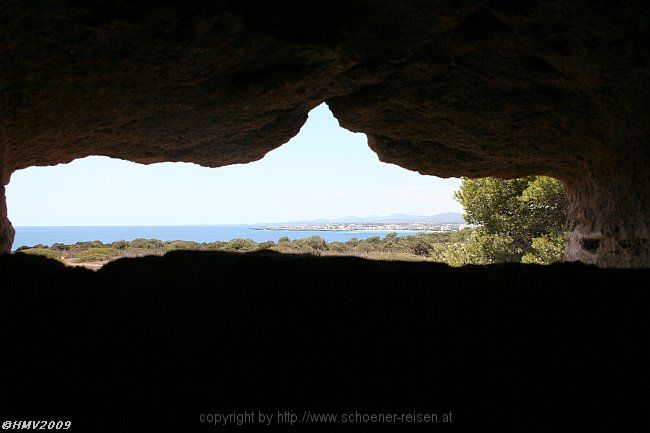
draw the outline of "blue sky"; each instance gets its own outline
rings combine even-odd
[[[428,215],[444,212],[462,212],[462,208],[451,196],[460,184],[460,179],[443,179],[418,174],[390,164],[381,163],[368,145],[365,134],[352,133],[340,127],[327,106],[323,104],[312,111],[299,134],[281,147],[270,152],[260,161],[211,169],[188,163],[165,163],[145,165],[104,157],[90,157],[51,167],[31,167],[14,173],[6,190],[9,216],[15,226],[72,225],[164,225],[253,223],[354,216],[387,215],[393,213]]]

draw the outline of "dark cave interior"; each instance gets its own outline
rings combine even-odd
[[[13,172],[24,167],[55,164],[94,154],[142,162],[185,161],[213,167],[256,160],[296,135],[311,109],[326,101],[343,128],[364,133],[381,160],[430,175],[519,177],[537,172],[563,181],[569,199],[569,234],[564,263],[545,267],[515,264],[453,269],[442,265],[274,255],[177,252],[158,258],[122,259],[96,272],[67,268],[55,261],[15,254],[0,254],[3,359],[0,377],[0,410],[4,420],[29,417],[71,419],[77,431],[123,431],[139,429],[211,430],[198,421],[200,413],[216,410],[455,411],[457,421],[448,429],[496,431],[648,431],[649,373],[650,158],[649,7],[645,1],[336,1],[328,2],[196,1],[171,4],[159,1],[60,1],[22,2],[6,0],[0,6],[0,248],[9,253],[14,235],[3,194]],[[332,430],[332,425],[302,425],[295,428]]]
[[[348,258],[178,251],[159,258],[120,259],[95,272],[78,268],[69,268],[49,259],[18,254],[1,256],[0,266],[7,271],[0,299],[4,352],[2,374],[3,411],[18,419],[33,416],[71,420],[78,431],[210,430],[216,427],[198,422],[201,413],[236,410],[350,412],[454,412],[454,424],[432,426],[443,431],[547,431],[551,430],[632,431],[648,424],[648,344],[650,333],[648,270],[599,269],[578,263],[541,266],[512,264],[455,268],[428,263],[385,262]],[[349,425],[313,424],[293,425],[300,431],[363,430],[376,428],[365,424]],[[431,431],[431,424],[382,425],[388,429]],[[269,427],[251,424],[242,429],[267,431]],[[290,425],[275,423],[270,429],[286,431]]]

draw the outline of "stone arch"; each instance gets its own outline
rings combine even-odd
[[[605,266],[637,267],[650,265],[649,220],[650,152],[647,147],[649,110],[647,4],[631,0],[614,5],[561,1],[508,2],[498,1],[462,3],[380,2],[331,2],[314,6],[290,1],[270,8],[263,2],[224,2],[217,5],[181,4],[170,7],[147,0],[111,7],[97,0],[68,6],[55,1],[5,7],[4,15],[13,17],[4,28],[3,63],[0,75],[0,169],[4,186],[14,170],[30,166],[54,164],[89,155],[105,155],[140,162],[185,161],[214,166],[253,161],[296,135],[310,109],[326,101],[344,128],[367,134],[372,147],[382,159],[422,173],[443,176],[489,176],[514,177],[534,173],[554,176],[566,183],[570,204],[570,233],[565,258]],[[0,247],[9,250],[13,231],[7,218],[3,187],[0,209]]]

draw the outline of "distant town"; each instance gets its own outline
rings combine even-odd
[[[257,230],[275,230],[298,231],[397,231],[415,231],[436,232],[441,233],[461,230],[469,226],[467,223],[417,223],[409,222],[407,223],[335,223],[284,225],[273,225],[258,227],[254,228]]]

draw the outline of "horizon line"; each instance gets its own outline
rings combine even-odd
[[[416,216],[427,217],[433,217],[444,214],[455,214],[463,216],[466,215],[462,212],[446,211],[428,215],[414,215],[402,213],[393,213],[386,215],[350,216],[322,218],[300,219],[277,221],[270,221],[243,223],[236,223],[232,222],[222,223],[199,223],[177,224],[117,224],[113,225],[109,224],[75,224],[29,225],[13,225],[14,228],[54,227],[186,227],[209,226],[231,226],[236,225],[240,226],[253,225],[283,224],[290,223],[335,220],[339,220],[347,218],[366,218],[377,217],[382,218],[389,217],[393,215],[402,215],[410,217]],[[343,224],[346,221],[335,221]],[[400,221],[390,221],[397,224]]]

